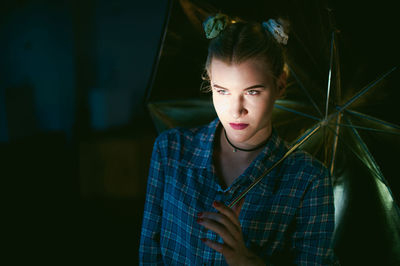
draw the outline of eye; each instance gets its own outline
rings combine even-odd
[[[227,95],[230,93],[226,90],[222,89],[216,89],[217,93],[221,95]]]
[[[251,95],[257,95],[261,92],[257,90],[250,90],[246,92],[248,93],[246,94]]]

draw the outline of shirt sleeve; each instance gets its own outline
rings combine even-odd
[[[146,200],[145,201],[142,225],[139,253],[139,261],[140,265],[163,265],[162,260],[160,246],[161,216],[162,218],[162,201],[164,188],[164,173],[161,158],[159,144],[159,139],[157,139],[154,145],[150,166],[147,184]]]
[[[292,240],[292,246],[294,253],[294,261],[296,265],[330,265],[335,264],[335,259],[332,246],[332,239],[334,228],[334,204],[333,191],[330,176],[326,169],[318,177],[313,180],[304,195],[296,216],[295,229]]]

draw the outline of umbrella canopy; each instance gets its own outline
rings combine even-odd
[[[288,83],[286,96],[276,102],[273,114],[273,124],[282,138],[293,145],[302,141],[300,148],[307,150],[325,164],[332,174],[334,184],[336,215],[336,226],[335,237],[337,254],[342,263],[376,262],[382,265],[400,263],[400,214],[398,206],[400,190],[395,181],[398,176],[396,165],[396,155],[400,147],[400,122],[397,115],[400,109],[396,99],[399,94],[396,87],[398,79],[397,58],[388,49],[383,52],[383,48],[395,48],[390,26],[378,13],[370,22],[366,16],[358,16],[353,23],[347,23],[356,8],[337,4],[336,10],[320,1],[274,1],[279,3],[260,1],[247,1],[243,3],[220,1],[211,6],[208,1],[196,1],[183,0],[171,2],[160,53],[148,94],[148,107],[159,131],[176,126],[194,126],[208,122],[216,116],[209,95],[200,93],[201,81],[207,50],[207,41],[204,37],[201,24],[206,17],[218,11],[250,20],[261,21],[279,15],[287,17],[292,24],[287,51]],[[362,32],[354,39],[353,32]],[[369,31],[369,38],[360,34]],[[385,40],[385,45],[377,45]],[[380,10],[391,9],[387,7]]]

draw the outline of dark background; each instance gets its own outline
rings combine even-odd
[[[16,262],[38,261],[44,264],[86,264],[135,265],[137,261],[138,247],[147,173],[153,142],[157,134],[145,106],[145,100],[152,71],[157,55],[168,5],[167,1],[92,0],[84,1],[45,1],[21,0],[0,3],[0,179],[2,183],[4,233],[7,245],[6,253]],[[398,62],[398,46],[393,37],[396,19],[390,1],[357,4],[338,0],[336,4],[339,28],[341,23],[348,25],[344,34],[356,40],[346,51],[372,64],[382,65],[382,70],[393,66],[393,62]]]
[[[167,1],[140,1],[118,0],[50,1],[1,1],[0,11],[0,170],[5,210],[1,219],[6,222],[5,230],[7,253],[13,261],[27,263],[35,261],[52,265],[67,263],[71,265],[85,264],[136,265],[137,260],[139,236],[145,191],[145,185],[152,147],[156,132],[144,106],[144,97],[155,58],[157,54],[167,8]]]

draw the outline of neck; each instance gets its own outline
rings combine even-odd
[[[229,153],[234,153],[238,155],[246,157],[247,155],[251,157],[253,153],[257,153],[261,151],[265,146],[270,136],[272,131],[270,127],[268,130],[269,134],[262,134],[267,137],[265,138],[256,144],[243,146],[245,145],[241,144],[236,144],[230,140],[224,128],[222,126],[220,136],[221,149]]]

